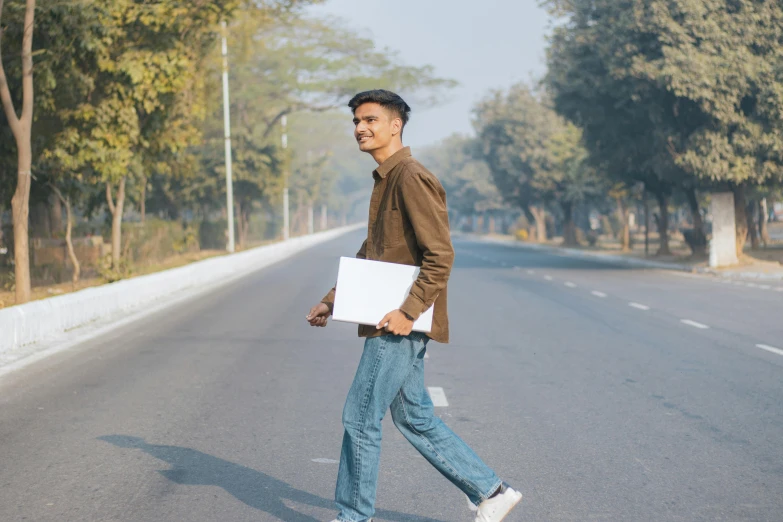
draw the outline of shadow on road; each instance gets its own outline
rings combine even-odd
[[[321,522],[308,515],[300,513],[286,506],[281,499],[287,499],[295,502],[326,509],[334,509],[334,502],[295,488],[285,483],[259,471],[189,448],[175,446],[150,444],[138,437],[122,435],[108,435],[97,438],[121,448],[136,448],[171,465],[172,469],[158,471],[166,478],[178,484],[212,486],[220,487],[246,505],[274,516],[286,522]],[[436,519],[383,510],[378,510],[376,518],[398,522],[443,522]]]

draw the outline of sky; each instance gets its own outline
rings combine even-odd
[[[446,100],[436,107],[418,107],[412,102],[411,120],[405,130],[405,144],[416,147],[434,144],[454,133],[472,134],[471,112],[475,104],[493,90],[506,88],[515,83],[541,77],[545,72],[546,35],[550,26],[548,15],[538,5],[538,0],[328,0],[325,4],[309,8],[312,14],[337,16],[346,20],[355,31],[374,40],[377,48],[396,51],[402,63],[414,66],[433,65],[438,76],[457,80],[460,85],[448,93]]]

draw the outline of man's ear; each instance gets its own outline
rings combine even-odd
[[[402,129],[402,122],[401,118],[397,117],[399,118],[394,118],[392,121],[392,136],[396,136],[401,133]]]

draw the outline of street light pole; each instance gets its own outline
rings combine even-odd
[[[282,147],[284,152],[283,165],[283,173],[284,181],[283,198],[284,214],[283,237],[284,240],[288,240],[290,236],[289,223],[289,199],[288,176],[287,145],[288,145],[287,134],[287,118],[284,114],[281,119],[282,129]]]
[[[222,47],[223,73],[222,77],[223,85],[224,122],[226,184],[227,210],[227,220],[228,236],[227,251],[231,253],[235,252],[234,223],[233,193],[232,170],[232,155],[231,144],[230,121],[229,89],[227,48],[226,31],[226,22],[222,20]]]

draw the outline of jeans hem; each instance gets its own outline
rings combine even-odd
[[[502,486],[503,482],[502,480],[498,480],[498,482],[485,494],[480,497],[481,502],[485,501],[486,500]]]

